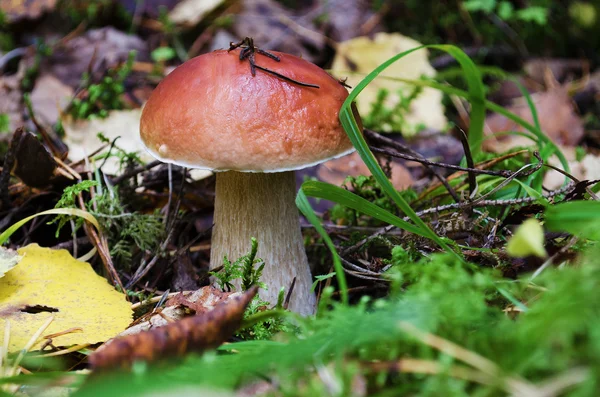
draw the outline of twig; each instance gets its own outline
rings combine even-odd
[[[378,141],[378,142],[386,144],[401,152],[407,152],[412,154],[411,158],[413,158],[418,162],[424,165],[443,185],[456,202],[461,201],[458,195],[450,185],[446,179],[439,171],[434,168],[430,167],[432,164],[421,155],[410,148],[368,129],[364,129],[365,136],[370,140]]]
[[[356,265],[343,258],[340,258],[343,264],[352,269],[356,271],[370,275],[376,276],[380,276],[380,273],[374,272]]]
[[[112,179],[112,184],[117,185],[125,180],[145,171],[147,171],[163,163],[159,160],[155,160],[144,165],[139,166],[120,175]]]
[[[373,152],[387,155],[393,157],[401,158],[406,160],[418,162],[424,165],[428,165],[438,167],[456,170],[466,172],[472,172],[476,174],[480,174],[497,176],[506,178],[510,175],[510,171],[503,170],[499,171],[489,170],[476,168],[472,169],[451,164],[436,162],[416,157],[395,151],[370,146],[370,148]]]
[[[535,279],[540,274],[548,267],[553,264],[554,260],[560,255],[564,253],[578,241],[578,236],[573,236],[564,246],[560,248],[558,252],[557,252],[549,258],[534,272],[530,278],[530,281]]]
[[[420,217],[433,213],[441,212],[454,209],[460,209],[468,207],[502,206],[506,206],[531,203],[540,199],[537,197],[524,197],[524,198],[501,200],[480,200],[471,202],[455,203],[429,208],[416,213]],[[565,193],[575,185],[571,183],[563,187],[542,195],[543,198],[549,198]],[[408,217],[403,219],[408,220]]]
[[[255,54],[260,54],[278,62],[280,62],[280,58],[277,56],[267,51],[260,49],[254,45],[253,38],[247,37],[237,43],[231,42],[228,52],[236,49],[241,48],[239,56],[240,61],[248,60],[252,76],[255,76],[256,72],[255,70],[258,69],[276,76],[291,83],[306,87],[319,88],[319,85],[301,82],[264,67],[257,65],[255,61]]]
[[[388,226],[381,228],[371,235],[361,240],[355,244],[351,246],[346,248],[340,252],[340,256],[346,256],[357,251],[359,249],[365,244],[371,240],[375,238],[385,234],[389,232],[397,226],[392,225],[388,225]]]
[[[413,161],[426,165],[460,171],[468,172],[472,172],[479,174],[498,176],[504,178],[510,176],[511,172],[503,170],[501,171],[486,170],[477,168],[467,168],[452,164],[442,163],[428,160],[416,152],[400,143],[380,135],[373,131],[365,129],[365,136],[369,138],[386,144],[392,147],[396,151],[392,151],[381,148],[370,147],[373,152],[384,154],[389,156],[396,157],[406,160]],[[414,153],[413,155],[405,154],[396,150],[407,151]],[[441,179],[446,179],[442,177]]]
[[[175,208],[172,212],[175,215],[170,219],[168,219],[169,215],[165,215],[165,226],[168,231],[166,238],[162,243],[158,251],[160,253],[165,252],[174,234],[174,227],[181,203],[181,199],[183,196],[183,189],[185,182],[185,178],[182,178],[181,185],[180,185]],[[138,268],[132,278],[127,284],[128,288],[134,285],[146,275],[154,266],[159,259],[159,255],[155,254],[153,258],[146,264],[142,263]],[[168,195],[172,196],[171,187]],[[176,256],[173,260],[177,260]],[[166,205],[170,206],[170,203]]]
[[[455,210],[467,207],[507,206],[525,204],[531,203],[536,201],[540,198],[534,197],[525,197],[523,198],[504,200],[483,200],[475,202],[467,202],[455,203],[433,207],[417,212],[417,216],[422,217],[429,214],[443,212],[449,210]],[[397,227],[393,225],[389,225],[379,229],[369,236],[361,240],[355,244],[340,251],[340,256],[346,256],[355,252],[371,240],[382,235],[385,235]],[[565,193],[574,187],[575,183],[571,183],[563,187],[554,191],[542,195],[543,198],[550,198]],[[409,217],[405,217],[404,221],[410,221]]]
[[[477,194],[477,183],[475,173],[472,171],[475,167],[467,137],[465,131],[459,127],[460,134],[459,135],[461,144],[462,144],[468,168],[467,175],[468,173],[468,178],[470,194],[469,197],[472,198]]]

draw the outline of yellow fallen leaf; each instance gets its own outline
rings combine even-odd
[[[420,46],[419,42],[397,33],[377,33],[372,39],[368,37],[359,37],[339,43],[332,67],[332,73],[339,78],[348,77],[347,82],[350,86],[355,86],[369,73],[385,61],[401,52]],[[399,90],[405,96],[409,96],[414,86],[380,77],[385,76],[405,79],[416,80],[423,76],[431,77],[435,76],[435,70],[428,61],[428,52],[424,50],[419,50],[408,55],[396,62],[385,70],[361,92],[357,99],[357,106],[360,113],[365,116],[370,113],[372,104],[376,102],[378,93],[382,89],[389,90],[389,95],[384,103],[387,108],[392,108],[400,101]],[[410,111],[405,118],[409,128],[401,132],[405,135],[415,134],[419,125],[438,130],[446,129],[447,123],[442,102],[442,95],[440,91],[425,87],[422,92],[411,102]]]
[[[23,257],[13,250],[4,248],[5,247],[0,247],[0,279],[10,270],[19,263],[22,258]]]
[[[515,257],[524,257],[534,255],[543,258],[547,257],[547,253],[544,247],[544,231],[542,226],[537,220],[532,218],[525,221],[519,226],[513,236],[508,242],[506,250],[509,255]]]
[[[22,349],[29,339],[50,316],[54,316],[54,320],[42,335],[57,334],[71,329],[75,331],[53,337],[53,345],[58,346],[102,342],[116,335],[127,327],[132,319],[132,312],[124,294],[118,292],[103,278],[95,273],[88,263],[75,260],[67,250],[54,250],[32,244],[17,250],[23,257],[20,263],[0,280],[0,329],[4,329],[7,319],[12,324],[8,350],[12,352]],[[4,344],[4,335],[0,332],[0,346]],[[40,348],[39,341],[32,349]]]

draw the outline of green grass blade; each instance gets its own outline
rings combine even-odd
[[[460,48],[450,45],[432,45],[427,47],[444,51],[455,58],[463,71],[463,76],[468,86],[468,100],[471,105],[468,139],[470,149],[473,156],[477,156],[481,151],[481,147],[483,140],[483,131],[485,120],[485,88],[482,79],[481,71],[467,55]]]
[[[12,225],[1,234],[0,235],[0,245],[5,244],[12,234],[19,229],[23,225],[36,217],[46,215],[65,215],[78,216],[88,221],[96,227],[96,229],[101,230],[98,222],[94,216],[88,212],[79,209],[69,208],[62,208],[60,209],[53,209],[41,212],[30,216]]]
[[[314,226],[317,231],[322,237],[326,245],[331,252],[335,271],[341,295],[342,303],[346,305],[348,304],[348,288],[342,264],[334,244],[321,224],[318,217],[314,212],[302,188],[298,192],[296,199],[296,205],[309,222]]]
[[[466,54],[456,47],[445,45],[432,45],[412,49],[399,54],[389,59],[364,78],[353,90],[344,103],[340,111],[340,120],[347,134],[363,160],[384,191],[389,195],[396,204],[415,224],[425,235],[447,251],[459,256],[424,223],[398,193],[379,166],[376,159],[370,150],[354,117],[351,106],[354,100],[366,86],[388,67],[406,55],[423,48],[433,48],[445,51],[457,59],[464,71],[469,88],[468,97],[472,104],[471,114],[471,124],[469,130],[469,142],[473,144],[471,150],[475,153],[479,152],[483,136],[483,125],[485,114],[485,105],[484,89],[479,70]]]
[[[314,181],[307,181],[302,186],[303,192],[308,196],[332,201],[350,208],[359,212],[400,228],[407,231],[425,237],[429,237],[421,229],[409,223],[363,198],[358,196],[347,190],[324,182]]]
[[[556,231],[563,231],[594,240],[600,240],[600,201],[570,201],[572,202],[561,203],[548,207],[545,213],[545,225],[549,230]]]
[[[504,116],[535,135],[538,146],[543,148],[540,153],[543,160],[547,161],[551,155],[555,154],[561,163],[561,166],[570,173],[567,159],[557,146],[540,129],[513,113],[499,105],[486,99],[484,103],[486,109]],[[420,87],[427,87],[436,89],[448,95],[454,95],[465,99],[469,99],[469,94],[468,92],[452,86],[429,80],[419,80],[407,79],[387,76],[383,76],[379,78],[406,83]]]

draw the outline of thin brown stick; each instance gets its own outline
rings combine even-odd
[[[135,168],[124,173],[112,179],[112,184],[117,185],[127,179],[135,176],[140,173],[147,171],[163,163],[159,160],[155,160],[144,165],[136,167]]]
[[[467,136],[464,130],[459,128],[460,133],[459,135],[461,144],[462,144],[465,157],[468,168],[467,172],[468,174],[468,178],[470,194],[470,197],[473,197],[477,192],[477,187],[476,176],[474,172],[475,166],[469,144]]]
[[[420,154],[408,147],[381,135],[371,130],[364,129],[365,136],[370,140],[376,141],[387,145],[401,152],[406,152],[411,154],[414,159],[428,169],[443,185],[456,202],[460,201],[459,196],[449,184],[445,177],[437,170],[431,166],[425,158]]]

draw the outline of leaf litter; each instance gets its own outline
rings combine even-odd
[[[78,395],[102,395],[103,387],[133,396],[157,390],[181,390],[178,382],[203,384],[193,390],[205,393],[208,386],[240,391],[257,382],[272,394],[295,395],[439,394],[440,389],[460,396],[474,393],[557,396],[570,392],[593,396],[598,365],[595,344],[598,276],[588,250],[598,222],[581,200],[594,197],[598,148],[594,82],[569,84],[573,74],[587,73],[586,66],[552,59],[523,63],[532,80],[521,77],[538,108],[542,128],[552,139],[565,145],[573,176],[581,181],[563,186],[564,174],[554,186],[538,174],[515,175],[519,167],[536,163],[535,147],[498,156],[485,153],[474,160],[480,169],[497,174],[476,174],[474,185],[470,179],[475,170],[450,171],[438,164],[426,169],[418,161],[396,160],[403,144],[434,162],[459,164],[464,153],[458,128],[440,134],[458,115],[441,104],[442,94],[419,103],[425,92],[406,85],[385,96],[380,89],[392,87],[384,77],[360,110],[377,132],[368,134],[383,167],[393,156],[391,178],[410,172],[396,187],[435,231],[475,264],[460,264],[440,254],[426,241],[339,205],[316,204],[343,261],[353,306],[347,307],[335,302],[340,292],[320,237],[308,225],[304,230],[322,306],[317,318],[291,320],[291,326],[281,328],[280,311],[253,299],[244,317],[269,320],[231,339],[227,324],[239,323],[243,307],[218,324],[202,319],[217,302],[239,302],[240,296],[205,287],[193,293],[173,294],[166,289],[193,289],[209,282],[205,272],[209,249],[214,177],[196,181],[183,169],[133,161],[120,166],[119,154],[110,156],[116,167],[101,165],[111,143],[95,140],[101,131],[132,152],[137,149],[127,143],[146,95],[166,73],[187,58],[250,35],[266,49],[281,49],[328,66],[336,53],[344,55],[341,78],[363,75],[401,49],[433,41],[418,34],[400,40],[396,31],[410,32],[420,12],[408,3],[390,6],[363,2],[262,2],[124,1],[101,2],[89,9],[84,1],[69,10],[68,30],[55,35],[56,18],[69,4],[45,2],[14,1],[30,34],[16,36],[21,49],[0,58],[11,101],[0,102],[2,121],[9,120],[8,133],[23,124],[43,137],[81,134],[81,144],[70,141],[70,159],[59,157],[51,168],[64,174],[37,182],[33,178],[41,163],[32,161],[26,173],[15,169],[2,186],[4,225],[53,206],[67,188],[75,192],[69,204],[93,211],[105,228],[96,235],[73,219],[74,235],[66,228],[54,238],[56,229],[39,220],[15,234],[8,244],[27,248],[32,241],[80,252],[97,246],[104,260],[111,257],[102,241],[122,243],[121,233],[145,242],[138,233],[160,225],[165,232],[154,245],[121,244],[112,259],[133,302],[157,302],[160,297],[175,296],[168,304],[141,316],[127,332],[135,333],[128,342],[109,343],[93,355],[117,345],[100,367],[129,367],[133,357],[151,361],[164,355],[185,358],[174,365],[135,366],[123,383],[98,382],[96,390],[83,386]],[[97,106],[103,117],[92,114],[76,122],[66,116],[73,99],[90,99],[89,85],[107,77],[107,70],[125,63],[131,49],[139,53],[119,95],[125,109]],[[441,14],[437,5],[426,12],[446,38],[434,42],[460,42],[485,19],[475,13]],[[347,179],[346,188],[396,216],[403,216],[372,178],[357,176]],[[318,176],[340,185],[351,172],[364,173],[364,164],[354,155],[325,166],[331,174],[308,169],[299,179]],[[240,343],[221,345],[218,352],[187,356],[185,346],[197,325],[213,339],[212,348],[226,340],[251,339]],[[441,77],[422,51],[420,61],[399,67],[394,76],[412,79]],[[511,92],[498,92],[499,101],[527,122],[534,121],[515,87]],[[55,304],[37,303],[24,309],[33,318],[50,315],[50,326],[59,320]],[[57,331],[43,330],[42,336],[54,335],[51,347],[80,331],[65,327]],[[87,161],[72,162],[79,148],[89,155],[104,145],[104,150]],[[358,50],[345,50],[341,42],[358,37]],[[25,384],[46,375],[42,370],[20,378]],[[563,86],[548,84],[546,69],[550,69]],[[448,185],[433,180],[432,169],[440,170]],[[188,7],[182,23],[173,11],[178,6]],[[499,131],[524,129],[501,120]],[[24,94],[30,91],[33,115],[25,107]],[[3,280],[20,270],[13,260]],[[44,41],[51,51],[42,52],[32,39]],[[469,123],[467,106],[460,116],[465,130]],[[9,30],[23,28],[9,15]],[[97,270],[104,264],[96,257],[89,260]],[[15,306],[7,306],[0,313],[14,315]],[[497,54],[495,45],[483,48],[477,50]],[[494,114],[487,119],[494,128],[499,117]],[[536,270],[535,284],[525,273]],[[163,58],[149,55],[159,47]],[[482,71],[490,57],[480,57]],[[484,79],[493,91],[494,77]],[[119,5],[131,14],[124,20]],[[373,48],[381,41],[383,56]],[[23,372],[38,367],[24,363]],[[81,361],[81,352],[69,357]],[[41,68],[32,68],[39,57]],[[210,346],[200,343],[198,352]]]

